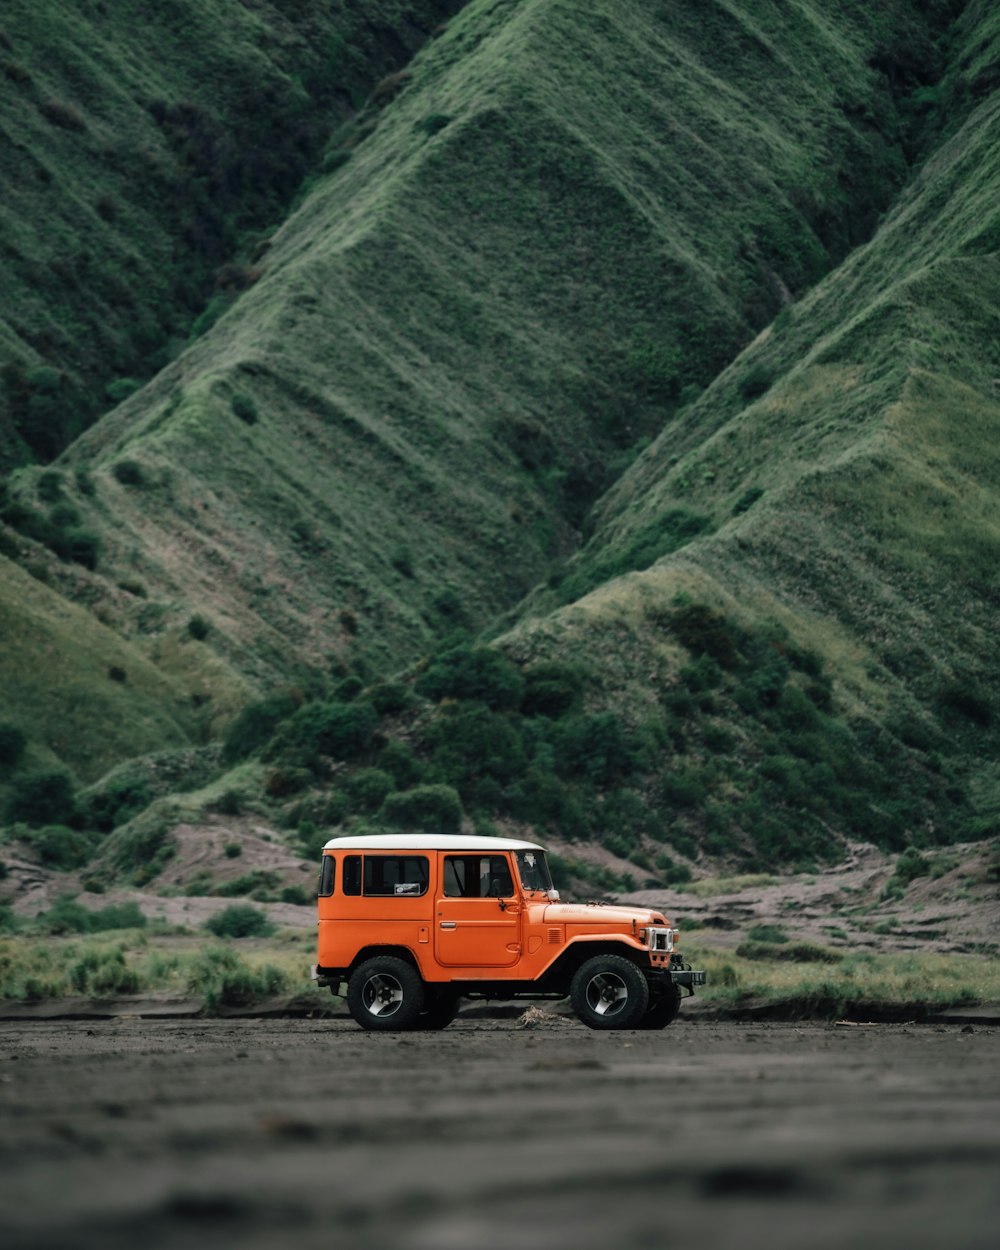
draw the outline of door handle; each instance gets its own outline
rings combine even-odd
[[[440,929],[454,930],[457,926],[457,922],[453,921],[440,921]]]

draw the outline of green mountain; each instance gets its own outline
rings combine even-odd
[[[434,5],[304,6],[240,6],[190,53],[193,9],[172,9],[173,55],[155,57],[156,91],[145,71],[157,42],[95,8],[71,58],[59,9],[44,29],[10,23],[3,44],[30,76],[9,129],[59,173],[40,189],[21,172],[6,256],[31,300],[10,300],[2,338],[9,460],[58,457],[11,473],[5,494],[0,616],[28,642],[0,654],[0,691],[36,762],[57,757],[90,782],[115,760],[228,736],[229,761],[263,748],[263,770],[244,772],[244,802],[281,802],[290,824],[425,818],[519,822],[564,837],[595,837],[661,880],[701,851],[754,864],[832,856],[845,835],[901,846],[989,830],[996,808],[996,468],[990,431],[997,418],[998,22],[986,4],[674,3],[473,0],[362,102],[362,91],[429,33]],[[136,254],[150,271],[107,323],[77,271],[35,282],[46,239],[57,260],[77,250],[98,125],[54,122],[38,100],[94,109],[106,148],[155,133],[172,160],[177,101],[192,98],[219,131],[167,198],[117,182],[118,212],[97,216],[106,254]],[[285,156],[293,113],[305,128],[297,159],[276,180],[199,181],[223,150]],[[228,223],[208,263],[179,221],[202,197]],[[55,651],[92,711],[89,733],[57,736],[62,689]],[[168,328],[155,347],[106,352],[94,336],[130,332],[148,314]],[[125,371],[150,379],[95,421],[98,394]],[[243,90],[256,73],[301,93],[295,109]],[[134,82],[119,117],[93,83]],[[43,322],[59,329],[59,349],[39,346]],[[92,397],[63,420],[68,394]],[[192,270],[184,304],[176,275]]]

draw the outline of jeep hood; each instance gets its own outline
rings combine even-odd
[[[637,927],[643,927],[651,925],[663,925],[667,923],[662,913],[648,908],[608,905],[597,903],[583,904],[560,903],[547,905],[544,912],[544,923],[573,924],[584,924],[591,927],[606,924],[615,926],[628,925],[634,920]]]

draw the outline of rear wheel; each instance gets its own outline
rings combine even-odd
[[[412,1028],[417,1024],[424,1007],[425,995],[423,982],[416,970],[407,962],[394,956],[378,956],[368,960],[357,968],[348,981],[347,1002],[352,1017],[363,1028],[373,1030],[403,1030]]]
[[[649,1008],[639,1023],[639,1028],[648,1030],[661,1029],[670,1024],[676,1017],[679,1010],[681,999],[679,988],[671,983],[662,992],[651,999]]]
[[[571,985],[571,1000],[578,1018],[588,1027],[601,1030],[638,1028],[649,1006],[649,987],[643,972],[623,956],[599,955],[585,962],[574,975]]]
[[[441,989],[428,996],[426,1003],[426,1008],[419,1018],[416,1027],[421,1030],[440,1030],[450,1025],[458,1012],[460,1003],[460,995],[451,989]]]

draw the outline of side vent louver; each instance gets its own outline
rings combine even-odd
[[[559,944],[562,940],[562,931],[558,928],[550,928],[548,931],[548,944]]]

